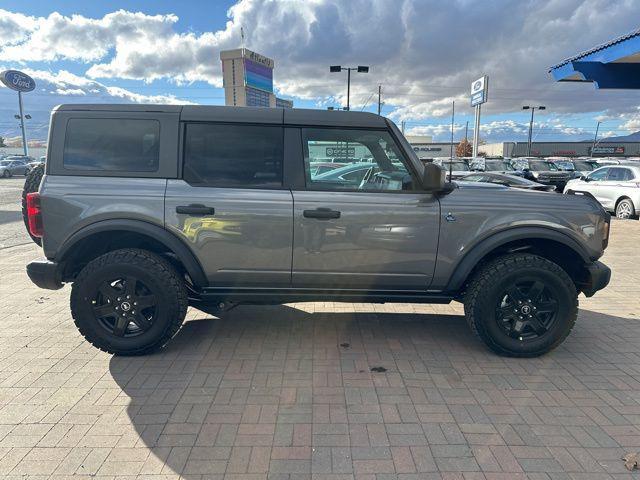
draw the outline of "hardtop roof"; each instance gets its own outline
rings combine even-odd
[[[181,121],[209,121],[237,123],[256,123],[298,125],[303,126],[337,126],[377,128],[387,128],[387,123],[384,117],[368,112],[336,111],[309,109],[302,109],[220,106],[196,105],[123,104],[64,104],[56,107],[53,111],[63,111],[67,112],[76,111],[140,112],[179,113]]]

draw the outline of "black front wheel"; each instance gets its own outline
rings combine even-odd
[[[480,269],[469,284],[465,298],[465,315],[473,331],[495,352],[508,356],[531,357],[543,354],[558,346],[568,335],[576,321],[578,308],[577,293],[574,283],[564,270],[556,264],[540,256],[529,254],[509,254],[493,260]]]
[[[150,353],[163,347],[178,331],[185,317],[187,308],[187,295],[184,282],[173,267],[161,257],[148,251],[135,249],[123,249],[107,253],[90,262],[80,273],[73,284],[71,296],[71,309],[74,320],[81,334],[93,345],[107,352],[124,355],[138,355]]]

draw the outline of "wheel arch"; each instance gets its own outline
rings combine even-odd
[[[142,248],[168,256],[174,265],[188,274],[195,286],[204,287],[208,285],[207,279],[201,264],[188,246],[180,239],[162,227],[140,220],[120,219],[122,220],[104,220],[90,224],[75,232],[65,241],[63,246],[56,254],[55,260],[64,265],[63,275],[64,279],[74,278],[80,269],[90,261],[107,252],[122,248]]]
[[[588,252],[574,239],[563,233],[542,227],[519,227],[499,232],[481,240],[471,248],[457,265],[446,287],[446,291],[457,292],[461,290],[478,268],[488,261],[502,254],[519,251],[528,251],[537,254],[558,264],[569,274],[576,284],[580,283],[585,272],[584,265],[591,262]]]
[[[614,208],[614,212],[620,202],[624,200],[629,200],[632,204],[635,209],[635,205],[633,201],[629,196],[625,195],[620,195],[622,196],[618,197],[615,203]]]

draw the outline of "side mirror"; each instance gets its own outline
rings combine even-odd
[[[424,166],[423,174],[421,179],[423,188],[427,191],[431,192],[435,192],[443,190],[445,185],[446,172],[442,168],[437,165],[432,163],[429,163]]]
[[[580,178],[580,180],[587,182],[591,181],[591,179],[587,176],[581,175]]]

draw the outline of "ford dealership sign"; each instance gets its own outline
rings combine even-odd
[[[0,73],[0,81],[9,88],[21,92],[29,92],[35,89],[35,81],[31,77],[24,73],[16,70],[6,70]]]

